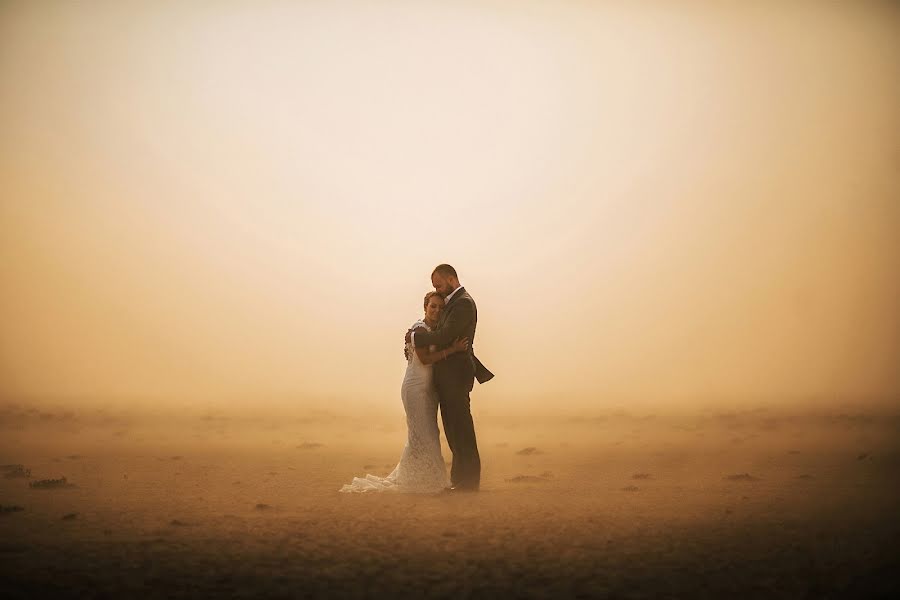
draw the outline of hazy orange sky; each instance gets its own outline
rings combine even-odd
[[[403,370],[402,334],[420,313],[432,267],[451,262],[480,307],[476,352],[498,377],[476,391],[476,401],[499,410],[575,410],[641,401],[671,406],[697,401],[726,407],[745,402],[877,402],[900,405],[900,16],[896,3],[710,3],[407,2],[2,2],[0,12],[0,390],[3,399],[59,397],[70,403],[232,403],[396,407]]]

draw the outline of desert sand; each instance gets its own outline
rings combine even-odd
[[[783,413],[767,409],[687,414],[633,414],[621,411],[582,417],[507,417],[475,413],[483,466],[482,492],[468,495],[339,494],[337,490],[355,476],[388,473],[399,457],[405,433],[402,415],[377,420],[320,413],[287,417],[229,416],[221,413],[139,416],[86,411],[76,414],[13,403],[3,408],[0,450],[0,581],[4,598],[77,597],[496,597],[898,597],[900,530],[900,417],[849,412]]]

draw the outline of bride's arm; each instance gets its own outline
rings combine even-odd
[[[446,349],[431,351],[427,348],[421,347],[415,349],[418,357],[422,364],[427,365],[435,363],[455,353],[466,350],[468,346],[468,338],[459,338]],[[423,331],[427,331],[423,328],[418,328],[413,332]]]

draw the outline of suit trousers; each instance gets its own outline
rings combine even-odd
[[[446,376],[437,376],[435,379],[445,436],[452,453],[451,482],[453,486],[472,489],[478,489],[480,482],[481,465],[470,407],[470,393],[474,383],[473,378]]]

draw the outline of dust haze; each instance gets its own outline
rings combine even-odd
[[[15,599],[37,594],[335,596],[719,597],[739,591],[758,596],[896,596],[900,408],[900,14],[895,3],[541,3],[267,2],[0,2],[0,550],[0,589]],[[483,466],[482,492],[472,497],[337,494],[355,476],[390,473],[407,439],[399,388],[404,374],[403,333],[418,318],[434,265],[451,263],[479,307],[475,352],[497,378],[473,391],[472,406]]]
[[[786,414],[763,408],[741,412],[664,415],[616,411],[582,419],[475,416],[483,465],[481,491],[476,496],[339,494],[337,490],[355,475],[389,473],[397,461],[405,433],[404,422],[325,413],[274,419],[267,415],[231,417],[212,413],[136,417],[100,410],[78,415],[15,406],[0,413],[5,461],[0,487],[1,579],[14,599],[41,593],[69,596],[108,590],[148,596],[244,594],[254,596],[353,596],[443,597],[461,592],[537,597],[602,596],[658,597],[663,592],[699,597],[736,589],[743,595],[796,597],[811,594],[888,597],[897,591],[896,556],[900,422],[897,416],[858,413]]]
[[[890,4],[759,3],[751,7],[624,5],[463,4],[459,6],[347,3],[180,4],[95,2],[89,8],[50,3],[4,2],[0,8],[0,164],[0,265],[0,394],[7,399],[62,398],[74,408],[109,404],[269,408],[351,406],[394,411],[403,368],[401,335],[418,316],[434,264],[451,262],[480,307],[477,352],[498,375],[478,401],[506,412],[577,411],[638,403],[676,407],[859,403],[895,407],[900,390],[900,281],[900,178],[897,171],[900,92],[896,6]]]

